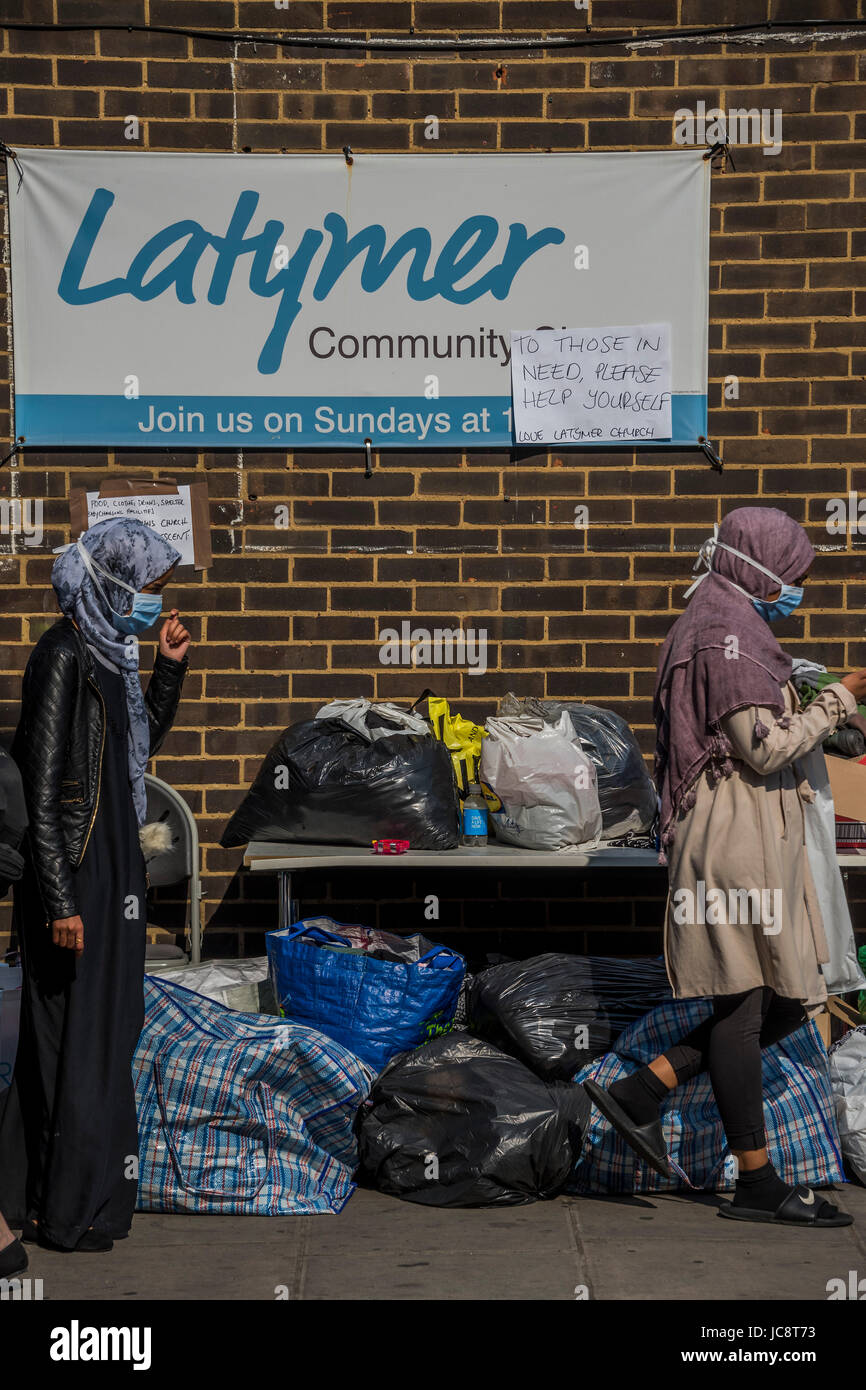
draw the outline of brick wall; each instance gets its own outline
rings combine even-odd
[[[398,620],[484,625],[492,641],[486,677],[437,672],[436,687],[467,715],[484,717],[502,692],[586,698],[610,705],[631,720],[648,755],[652,746],[650,700],[657,646],[676,614],[696,547],[729,507],[755,501],[784,507],[821,546],[805,609],[778,629],[787,645],[839,669],[866,665],[863,546],[826,534],[826,500],[866,488],[866,141],[866,60],[863,35],[786,40],[777,30],[818,10],[823,21],[864,18],[865,0],[773,0],[777,32],[760,42],[660,41],[654,47],[373,53],[110,30],[0,31],[0,135],[10,144],[126,149],[124,117],[141,119],[139,148],[257,151],[375,151],[655,149],[673,146],[673,114],[680,106],[765,107],[783,111],[783,149],[770,158],[758,147],[735,149],[735,168],[714,174],[710,282],[710,431],[726,466],[720,475],[698,453],[614,451],[383,452],[369,481],[358,453],[26,452],[15,461],[21,496],[44,496],[47,530],[42,548],[19,554],[0,536],[0,730],[14,729],[21,673],[31,646],[53,613],[50,548],[68,539],[67,491],[108,474],[154,470],[186,481],[205,471],[211,496],[214,566],[172,589],[197,642],[180,717],[154,769],[182,791],[200,821],[211,954],[262,950],[261,931],[273,922],[273,883],[245,883],[238,851],[222,851],[215,842],[277,731],[337,695],[413,700],[428,676],[378,665],[375,633]],[[409,929],[423,927],[421,899],[432,891],[443,898],[439,935],[473,926],[486,949],[531,923],[548,943],[567,930],[578,948],[655,950],[662,879],[484,881],[455,876],[432,886],[402,871],[386,883],[374,872],[360,884],[309,876],[303,902]],[[258,0],[4,0],[7,22],[132,24],[288,31],[309,36],[585,35],[587,16],[567,1],[299,0],[282,10]],[[592,0],[591,35],[612,39],[643,29],[750,22],[767,18],[767,0]],[[277,553],[271,519],[277,502],[290,505],[292,525]],[[572,525],[575,501],[587,501],[592,523],[585,535]],[[10,369],[0,356],[1,406],[8,413]],[[439,142],[424,140],[425,117],[440,117]],[[723,400],[722,381],[739,377],[739,399]],[[10,464],[0,472],[0,495],[9,495]]]

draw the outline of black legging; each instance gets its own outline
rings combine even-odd
[[[674,1070],[680,1084],[707,1070],[729,1145],[733,1150],[750,1150],[764,1148],[766,1140],[763,1118],[762,1049],[795,1031],[807,1018],[801,1001],[781,997],[768,987],[757,987],[744,993],[715,997],[713,1014],[678,1044],[666,1050],[663,1055]]]

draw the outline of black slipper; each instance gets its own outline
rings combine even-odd
[[[673,1174],[668,1158],[660,1118],[642,1126],[635,1125],[626,1112],[611,1095],[596,1083],[589,1080],[582,1083],[591,1100],[620,1136],[636,1153],[656,1171],[666,1178],[672,1178]]]
[[[722,1203],[718,1215],[730,1219],[758,1223],[816,1227],[842,1227],[853,1224],[853,1217],[823,1199],[817,1198],[815,1192],[804,1184],[797,1184],[786,1196],[775,1212],[736,1206],[732,1203]]]
[[[0,1279],[9,1279],[23,1273],[28,1267],[28,1257],[19,1239],[14,1239],[0,1250]]]

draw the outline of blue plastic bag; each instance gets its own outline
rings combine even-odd
[[[354,949],[351,939],[339,934],[339,923],[333,923],[336,931],[326,930],[308,921],[267,934],[266,943],[271,978],[281,1017],[310,1026],[343,1045],[378,1072],[398,1053],[414,1049],[451,1028],[465,972],[464,958],[445,946],[435,946],[412,963],[379,959]]]

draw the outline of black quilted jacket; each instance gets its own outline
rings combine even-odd
[[[94,676],[93,658],[78,628],[64,616],[40,638],[29,659],[23,680],[21,717],[10,751],[21,772],[29,820],[28,846],[36,871],[48,921],[78,914],[72,871],[82,862],[98,809],[104,739],[104,703]],[[150,754],[154,756],[171,726],[177,707],[187,665],[158,654],[144,699],[150,728]]]

